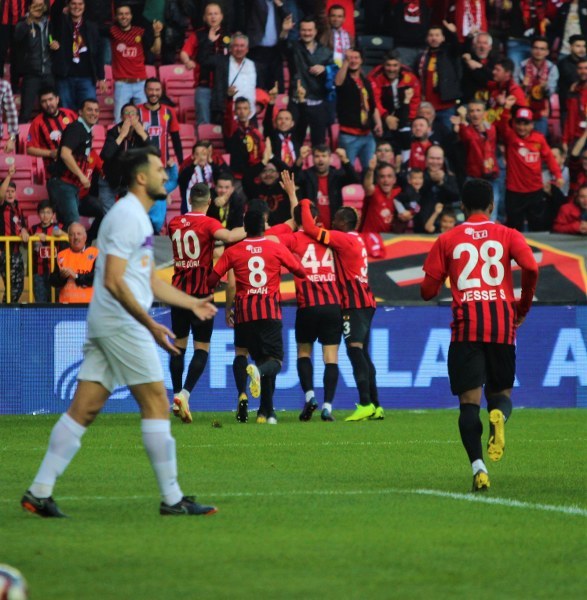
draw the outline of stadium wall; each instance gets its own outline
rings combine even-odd
[[[31,414],[58,413],[66,410],[75,389],[75,380],[82,356],[81,351],[85,335],[86,308],[56,306],[46,308],[21,306],[0,308],[0,354],[2,365],[0,372],[0,414]],[[457,403],[450,393],[446,369],[446,356],[450,338],[450,309],[446,307],[381,307],[377,310],[372,331],[372,357],[377,370],[381,402],[385,408],[420,409],[453,408]],[[514,401],[516,406],[549,408],[587,407],[587,306],[544,306],[534,308],[519,331],[517,380]],[[235,409],[236,392],[232,376],[233,332],[225,326],[222,312],[215,324],[208,367],[191,397],[192,411],[225,411]],[[284,309],[284,334],[285,356],[282,372],[278,377],[275,403],[278,410],[298,410],[304,400],[297,379],[294,330],[295,308],[287,305]],[[350,409],[357,400],[351,367],[341,347],[341,375],[334,408]],[[105,412],[137,412],[136,408],[127,388],[119,388],[108,402]],[[322,361],[319,353],[315,358],[315,381],[318,400],[322,399]],[[158,320],[169,325],[169,308],[154,308],[153,313]],[[165,367],[167,388],[171,391],[171,384],[167,370],[167,356],[162,349],[160,355]],[[186,366],[191,358],[190,349],[186,357]]]

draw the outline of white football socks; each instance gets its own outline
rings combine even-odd
[[[473,475],[475,475],[478,471],[482,471],[486,473],[488,473],[487,468],[483,460],[479,459],[476,459],[472,464]]]
[[[324,402],[323,405],[323,410],[327,410],[330,414],[332,411],[332,404],[330,403]]]
[[[65,470],[81,446],[81,439],[87,428],[78,423],[65,412],[55,425],[50,436],[49,445],[44,458],[30,490],[33,495],[39,498],[45,498],[51,496],[56,480]]]
[[[141,426],[143,443],[156,476],[163,501],[170,506],[176,504],[182,499],[183,495],[177,480],[176,443],[170,432],[170,421],[165,419],[142,419]]]
[[[315,398],[314,390],[309,390],[309,391],[305,393],[305,401],[308,402],[309,402]]]

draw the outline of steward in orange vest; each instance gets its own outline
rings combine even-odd
[[[68,232],[70,248],[58,253],[56,266],[50,277],[50,284],[59,289],[59,303],[88,303],[92,300],[95,262],[99,252],[95,247],[85,247],[87,239],[87,233],[84,227],[79,223],[73,223],[68,227]]]

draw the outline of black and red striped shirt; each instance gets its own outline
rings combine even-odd
[[[26,228],[23,214],[18,205],[18,200],[11,203],[4,201],[0,206],[0,236],[20,236],[22,230]],[[15,254],[20,253],[20,242],[10,242],[10,253]],[[0,248],[0,252],[4,253],[5,245],[1,243]]]
[[[319,228],[314,222],[310,209],[310,202],[308,199],[300,201],[303,227],[307,234],[335,250],[335,262],[341,296],[341,307],[345,309],[376,308],[376,301],[368,283],[368,257],[366,248],[362,238],[356,231],[348,232]]]
[[[159,109],[152,110],[144,104],[138,106],[141,121],[146,132],[150,139],[150,144],[158,149],[161,154],[161,160],[165,166],[169,157],[169,134],[179,132],[179,122],[175,111],[172,107],[162,104]]]
[[[0,0],[0,24],[5,25],[16,25],[21,18],[24,17],[27,12],[28,6],[30,4],[30,0]]]
[[[525,289],[524,270],[537,274],[537,266],[531,250],[522,234],[515,230],[489,221],[485,215],[472,215],[466,222],[439,236],[427,257],[423,267],[424,271],[440,285],[449,276],[453,300],[452,341],[461,341],[513,344],[515,340],[515,325],[516,313],[511,266],[512,258],[523,268],[522,287]],[[531,287],[529,302],[534,291]]]
[[[47,276],[51,273],[51,247],[50,242],[37,242],[33,247],[33,270],[36,275]],[[50,236],[55,235],[54,230],[62,230],[62,225],[53,223],[45,227],[40,223],[33,225],[29,232],[31,236],[43,234]],[[58,252],[62,249],[64,244],[54,243],[54,256],[56,257]]]
[[[305,277],[306,273],[300,261],[283,245],[263,237],[264,238],[247,238],[226,250],[215,266],[209,280],[211,287],[230,269],[234,270],[236,285],[235,308],[235,322],[239,323],[269,319],[281,319],[280,294],[280,278],[281,268],[284,267],[300,278]]]
[[[174,273],[172,279],[173,286],[190,295],[200,297],[209,296],[210,290],[207,284],[207,279],[212,270],[212,258],[214,247],[214,234],[223,228],[222,224],[217,220],[200,213],[189,213],[173,217],[168,227],[169,235],[172,241],[174,260]]]
[[[77,120],[77,114],[72,110],[64,108],[60,108],[55,116],[50,116],[44,113],[38,115],[32,120],[27,139],[27,145],[31,147],[47,150],[56,150],[59,146],[63,132],[67,126]],[[43,160],[46,173],[48,174],[50,166],[55,160],[44,156]]]
[[[280,241],[300,260],[306,272],[306,278],[295,277],[296,298],[299,309],[308,307],[340,304],[340,293],[337,278],[333,253],[330,248],[318,242],[303,231],[300,230],[294,233],[290,233],[280,237]]]

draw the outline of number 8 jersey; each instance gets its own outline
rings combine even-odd
[[[524,270],[537,271],[537,266],[531,250],[522,234],[515,230],[489,221],[485,215],[474,214],[464,223],[438,237],[423,266],[424,272],[437,281],[443,281],[449,276],[453,302],[452,341],[460,342],[464,341],[513,344],[515,340],[515,323],[516,311],[511,268],[512,258]]]

